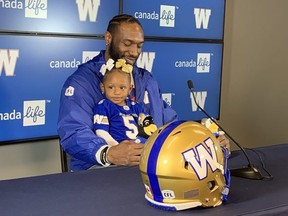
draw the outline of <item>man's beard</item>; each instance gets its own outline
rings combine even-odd
[[[111,58],[115,61],[117,61],[117,60],[122,58],[123,59],[127,58],[126,57],[124,53],[122,52],[120,52],[120,51],[116,45],[115,44],[113,40],[112,40],[110,45],[108,49],[109,49],[109,53],[110,57]],[[136,59],[132,62],[134,63],[128,63],[133,65],[136,64],[136,60],[138,59]]]
[[[118,51],[115,45],[114,46],[114,41],[112,40],[110,47],[109,45],[109,50],[110,58],[111,58],[115,61],[116,61],[121,58],[123,58],[119,52],[119,49]]]

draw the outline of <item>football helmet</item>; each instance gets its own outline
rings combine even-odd
[[[230,180],[229,169],[227,173],[227,159],[225,149],[223,150],[215,136],[205,127],[199,123],[191,121],[176,121],[158,128],[148,139],[141,155],[139,168],[140,168],[141,175],[146,191],[145,197],[149,203],[153,206],[167,210],[182,210],[199,206],[208,207],[214,207],[220,205],[228,196]]]

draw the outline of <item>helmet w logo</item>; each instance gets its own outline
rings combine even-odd
[[[182,153],[185,160],[186,161],[190,164],[198,177],[199,181],[207,177],[208,175],[208,166],[207,168],[208,164],[212,172],[216,171],[218,169],[222,171],[223,171],[223,167],[222,165],[218,163],[215,149],[213,139],[209,138],[203,142],[206,144],[206,147],[202,144],[197,145],[196,147],[187,151]]]

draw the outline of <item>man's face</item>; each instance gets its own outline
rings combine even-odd
[[[132,65],[136,63],[136,61],[140,54],[142,50],[142,48],[144,41],[144,35],[142,29],[138,24],[134,23],[133,24],[127,23],[122,23],[118,28],[117,32],[112,36],[112,39],[108,50],[111,58],[115,60],[122,58],[126,60],[126,62]]]

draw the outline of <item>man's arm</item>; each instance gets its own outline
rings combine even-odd
[[[105,144],[104,140],[96,136],[92,129],[93,127],[93,107],[97,100],[100,100],[102,96],[100,89],[93,89],[90,87],[94,83],[85,83],[83,79],[81,83],[75,77],[69,79],[65,84],[62,90],[61,94],[59,115],[58,124],[58,133],[60,137],[61,144],[66,152],[74,158],[83,161],[82,166],[75,169],[86,169],[93,165],[97,163],[95,155],[99,148]],[[82,84],[86,84],[85,88]]]

